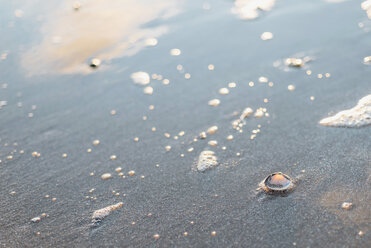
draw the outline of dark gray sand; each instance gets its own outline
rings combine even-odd
[[[328,2],[321,0],[277,0],[271,11],[262,11],[256,20],[244,21],[231,12],[234,1],[179,1],[158,1],[81,1],[81,7],[77,12],[73,8],[74,1],[0,1],[0,101],[7,101],[0,111],[0,247],[371,247],[370,181],[371,177],[371,126],[360,128],[336,128],[319,126],[318,122],[329,115],[355,106],[359,99],[371,93],[371,66],[363,63],[363,58],[371,55],[371,22],[359,1]],[[297,180],[295,190],[286,197],[268,196],[256,191],[259,181],[278,170]],[[220,165],[201,173],[194,169],[200,153],[207,149],[214,151]],[[143,94],[143,86],[133,84],[130,74],[139,71],[163,76],[161,80],[151,79],[152,95]],[[269,115],[261,118],[247,117],[241,133],[231,126],[247,106],[253,109],[264,108]],[[101,221],[92,225],[92,212],[123,201],[123,206],[113,211]],[[309,56],[312,60],[300,68],[286,67],[282,62],[286,57]],[[193,138],[215,124],[218,132],[194,143]],[[237,83],[226,95],[219,95],[219,89],[231,82]],[[158,45],[144,48],[143,40],[157,36]],[[101,63],[95,70],[89,67],[90,59],[100,57]],[[273,32],[273,39],[263,41],[260,37],[263,32]],[[218,107],[209,106],[207,102],[215,98],[221,101]],[[169,55],[173,47],[182,50],[179,56]],[[354,203],[350,210],[340,208],[343,202]],[[103,173],[112,173],[112,179],[100,179]],[[260,76],[268,77],[268,83],[259,83]],[[114,170],[121,166],[124,179]],[[212,139],[219,144],[214,147],[207,144]],[[161,82],[164,78],[171,80],[167,86]],[[92,144],[96,138],[101,142],[97,147]],[[260,130],[252,140],[252,130]],[[288,91],[289,85],[295,85],[295,91]],[[34,217],[40,217],[40,222],[32,223]],[[127,175],[130,170],[136,171],[134,176]],[[209,63],[215,66],[214,70],[208,70]],[[227,135],[233,135],[233,140],[227,140]],[[180,63],[184,71],[176,69]]]

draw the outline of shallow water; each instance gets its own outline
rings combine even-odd
[[[273,247],[369,247],[371,219],[370,201],[371,159],[370,125],[360,128],[336,128],[320,126],[317,122],[342,110],[354,108],[359,99],[371,93],[371,66],[364,62],[365,57],[370,56],[371,22],[361,5],[362,1],[312,1],[276,0],[270,10],[260,12],[255,20],[241,20],[234,10],[235,1],[109,1],[82,1],[79,10],[73,9],[74,1],[0,1],[0,67],[0,247],[9,247]],[[257,195],[256,188],[265,177],[278,170],[294,178],[300,177],[293,192],[286,197]],[[202,173],[194,169],[201,152],[210,149],[217,155],[218,165]],[[91,228],[91,218],[95,211],[122,202],[123,206],[107,215],[96,228]],[[285,66],[285,58],[299,58],[306,62],[300,67]],[[136,84],[131,75],[137,72],[147,72],[151,79],[142,77]],[[217,125],[217,131],[203,139],[198,135]],[[260,36],[265,32],[273,33],[273,39],[263,41]],[[89,67],[93,58],[98,58],[102,63],[96,68]],[[349,211],[341,208],[344,202],[353,203]],[[146,86],[152,87],[151,95],[143,92]],[[105,172],[112,175],[106,181],[101,178]],[[219,99],[219,104],[208,105],[212,99]],[[217,146],[210,147],[208,142],[217,140]],[[228,94],[219,94],[222,88],[228,88]],[[30,220],[44,214],[37,223]],[[240,114],[250,107],[248,116]]]

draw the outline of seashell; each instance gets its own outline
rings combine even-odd
[[[290,192],[294,189],[295,184],[294,180],[287,175],[280,172],[275,172],[266,177],[259,185],[260,189],[262,189],[265,193],[275,195],[284,195]]]

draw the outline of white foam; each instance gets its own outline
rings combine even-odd
[[[341,127],[361,127],[371,125],[371,94],[366,96],[359,100],[357,105],[350,109],[341,111],[333,116],[322,119],[319,124],[324,126]]]
[[[247,109],[246,107],[240,116],[240,120],[243,120],[248,117],[254,113],[253,109],[252,109],[248,107]]]
[[[367,14],[369,19],[371,19],[371,0],[367,0],[361,3],[361,8],[366,11]]]
[[[146,85],[150,83],[150,77],[148,73],[147,72],[139,71],[131,74],[131,78],[135,84]]]
[[[93,222],[98,222],[102,220],[110,214],[111,212],[120,208],[123,206],[123,202],[119,202],[119,203],[112,205],[106,207],[95,211],[93,212],[92,219]]]
[[[214,152],[209,150],[206,150],[201,152],[198,161],[197,166],[197,170],[203,172],[217,165],[218,165],[217,157],[216,157]]]

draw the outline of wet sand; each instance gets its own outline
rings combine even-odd
[[[136,19],[141,10],[134,2],[123,6],[116,2],[107,11],[118,18],[110,28],[122,32],[108,37],[109,41],[75,56],[63,47],[68,41],[68,33],[54,33],[65,29],[61,25],[69,15],[84,13],[84,7],[94,13],[94,8],[81,1],[80,11],[73,10],[73,1],[62,3],[55,1],[39,6],[40,2],[2,2],[0,10],[0,53],[6,59],[0,59],[0,101],[6,101],[0,112],[0,247],[368,247],[370,243],[371,219],[370,200],[371,160],[370,126],[359,128],[339,128],[322,126],[317,123],[325,117],[355,106],[359,99],[371,93],[371,66],[363,63],[364,57],[370,56],[371,24],[359,1],[329,3],[328,1],[277,1],[270,11],[261,12],[256,20],[244,21],[230,11],[234,1],[212,1],[209,8],[199,1],[181,2],[145,1],[141,4],[153,9],[147,17]],[[271,173],[279,171],[297,179],[295,190],[285,197],[269,196],[255,190],[260,182]],[[214,151],[220,164],[204,172],[194,171],[200,154],[204,150]],[[140,71],[163,76],[161,80],[151,79],[152,95],[143,94],[144,87],[133,82],[131,74]],[[231,125],[246,107],[254,109],[265,108],[269,116],[247,117],[241,133]],[[122,202],[123,206],[107,215],[98,225],[92,225],[92,216],[95,211]],[[309,56],[312,60],[298,68],[284,66],[285,58]],[[216,132],[201,140],[198,135],[215,125],[219,128]],[[144,46],[141,41],[155,36],[159,43],[153,47]],[[133,18],[122,20],[118,17],[128,9],[133,11]],[[89,67],[90,59],[101,58],[101,65],[94,69]],[[64,49],[57,59],[51,40]],[[261,40],[263,32],[273,32],[273,40]],[[350,210],[341,209],[342,202],[354,203]],[[208,106],[211,99],[220,99],[219,106]],[[180,56],[171,56],[170,49],[180,49]],[[30,220],[44,213],[48,214],[35,223]],[[167,17],[163,12],[170,7],[176,9]],[[112,177],[104,181],[100,176],[111,172]],[[219,94],[220,88],[229,88],[229,94]],[[218,146],[208,146],[209,140],[218,140]],[[125,179],[114,170],[121,166]],[[261,76],[269,78],[267,83],[258,82]],[[236,88],[227,87],[230,82],[236,82]],[[252,140],[252,130],[260,130]],[[100,142],[96,147],[92,144],[97,138]],[[120,22],[128,22],[129,30]],[[293,91],[288,90],[289,85],[296,86]],[[55,35],[64,35],[59,42]],[[169,84],[163,84],[163,79],[169,79]]]

